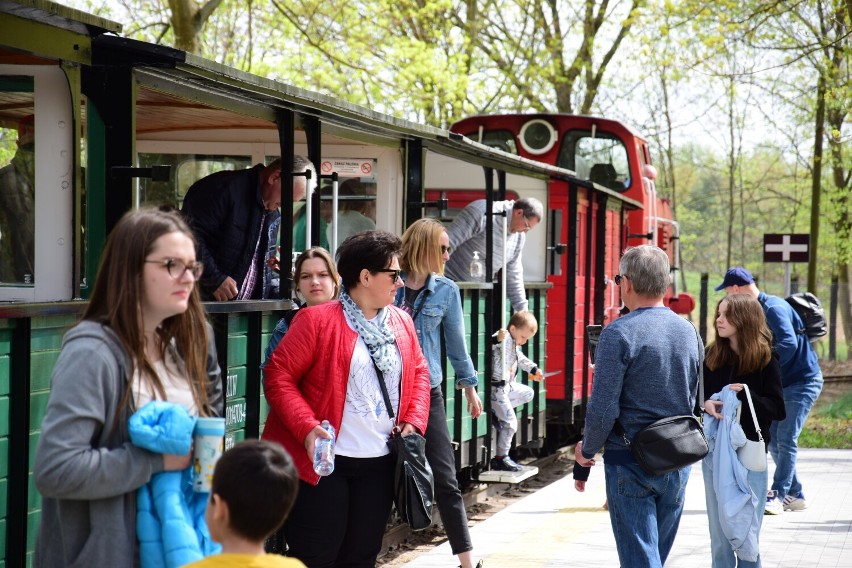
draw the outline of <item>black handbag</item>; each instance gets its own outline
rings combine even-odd
[[[628,440],[623,428],[619,422],[615,422],[615,431],[620,434],[635,460],[647,474],[659,475],[685,467],[701,460],[709,453],[709,447],[699,418],[693,415],[680,415],[660,419],[641,429],[634,437],[632,441]],[[703,368],[703,346],[696,329],[696,336],[699,342],[699,383],[698,387],[699,406],[703,407],[704,399]]]
[[[434,486],[432,470],[426,458],[425,449],[426,439],[415,431],[404,437],[396,426],[388,442],[392,454],[396,457],[393,491],[394,504],[400,517],[414,531],[425,529],[432,524],[432,508],[434,501]],[[394,415],[383,374],[373,361],[388,414],[392,419]]]
[[[432,525],[432,510],[434,495],[433,474],[425,455],[425,438],[417,433],[412,433],[406,436],[396,433],[389,442],[392,452],[396,457],[396,468],[394,478],[394,502],[399,516],[415,531],[424,529]]]
[[[647,426],[638,432],[631,442],[622,434],[635,460],[646,473],[657,475],[662,474],[688,466],[704,458],[709,453],[709,447],[700,422],[693,414],[663,418]]]

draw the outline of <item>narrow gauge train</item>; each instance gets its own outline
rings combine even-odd
[[[525,250],[525,280],[531,307],[543,328],[528,348],[530,356],[558,374],[537,386],[539,396],[519,410],[518,445],[539,446],[545,441],[546,406],[555,400],[565,401],[564,425],[579,426],[590,378],[584,353],[583,326],[617,316],[619,299],[606,278],[615,272],[619,251],[639,231],[664,239],[661,209],[649,211],[647,193],[619,190],[575,174],[566,163],[551,163],[508,144],[494,149],[489,127],[444,131],[384,115],[329,97],[246,73],[176,50],[120,37],[121,25],[43,0],[0,1],[0,177],[14,173],[33,200],[34,212],[1,210],[0,248],[21,228],[35,235],[31,257],[5,266],[0,287],[0,566],[28,565],[38,525],[40,498],[31,480],[32,459],[63,333],[81,316],[107,233],[126,210],[148,204],[179,205],[191,182],[216,170],[240,168],[281,156],[285,174],[291,171],[293,154],[307,155],[321,171],[321,190],[311,198],[308,244],[323,242],[322,224],[327,216],[330,226],[357,202],[378,228],[398,233],[424,213],[446,218],[470,199],[534,195],[547,205],[548,215],[531,235]],[[227,444],[261,433],[268,409],[263,398],[259,367],[263,348],[280,313],[290,308],[291,280],[282,277],[280,300],[205,304],[214,327],[227,398]],[[475,480],[488,463],[492,449],[491,418],[469,419],[449,377],[446,400],[460,480]],[[490,337],[498,320],[499,304],[490,281],[462,284],[470,351],[480,372],[480,394],[485,401],[490,370]],[[641,180],[642,169],[633,149],[639,138],[622,138],[631,179]],[[305,206],[288,200],[290,183],[283,183],[282,215],[287,220]],[[280,234],[283,259],[289,258],[298,239],[288,228]],[[343,179],[358,180],[360,192],[345,193]]]
[[[547,338],[545,353],[547,369],[558,371],[546,382],[548,444],[555,447],[579,437],[592,381],[585,325],[604,325],[618,316],[622,306],[614,279],[622,250],[630,245],[653,244],[667,250],[673,270],[673,284],[664,301],[676,313],[687,314],[696,306],[693,296],[678,291],[676,273],[680,266],[679,227],[673,217],[669,202],[656,194],[656,174],[646,139],[618,121],[598,117],[561,114],[508,114],[469,117],[452,125],[450,130],[487,146],[571,171],[569,176],[551,176],[545,189],[529,192],[517,185],[507,198],[534,194],[546,204],[545,230],[529,232],[524,257],[525,278],[546,281],[549,286],[545,311]],[[427,200],[442,196],[448,201],[450,216],[478,196],[464,181],[472,176],[457,176],[450,170],[444,170],[447,177],[427,185]]]

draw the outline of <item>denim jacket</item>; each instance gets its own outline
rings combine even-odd
[[[456,373],[456,388],[472,387],[478,385],[477,374],[466,348],[464,323],[459,290],[454,282],[443,276],[431,275],[415,302],[414,311],[415,328],[423,353],[427,360],[430,374],[430,384],[432,388],[439,386],[443,380],[441,354],[441,331],[443,326],[447,355]],[[405,288],[400,288],[397,292],[395,303],[398,307],[402,306],[405,295]]]

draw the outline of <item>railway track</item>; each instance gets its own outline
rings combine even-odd
[[[848,383],[852,382],[852,375],[832,375],[830,376],[824,376],[823,379],[825,383],[830,384],[839,384]]]

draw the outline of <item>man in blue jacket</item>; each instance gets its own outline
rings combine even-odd
[[[769,449],[776,467],[771,489],[768,493],[765,513],[773,515],[788,511],[802,510],[807,507],[801,484],[796,474],[797,442],[803,426],[823,386],[823,379],[816,355],[805,332],[801,318],[784,299],[760,291],[755,284],[753,276],[747,269],[738,266],[728,269],[723,281],[715,290],[724,290],[726,294],[746,293],[756,298],[761,304],[773,336],[773,346],[779,357],[786,415],[783,421],[771,423]]]

